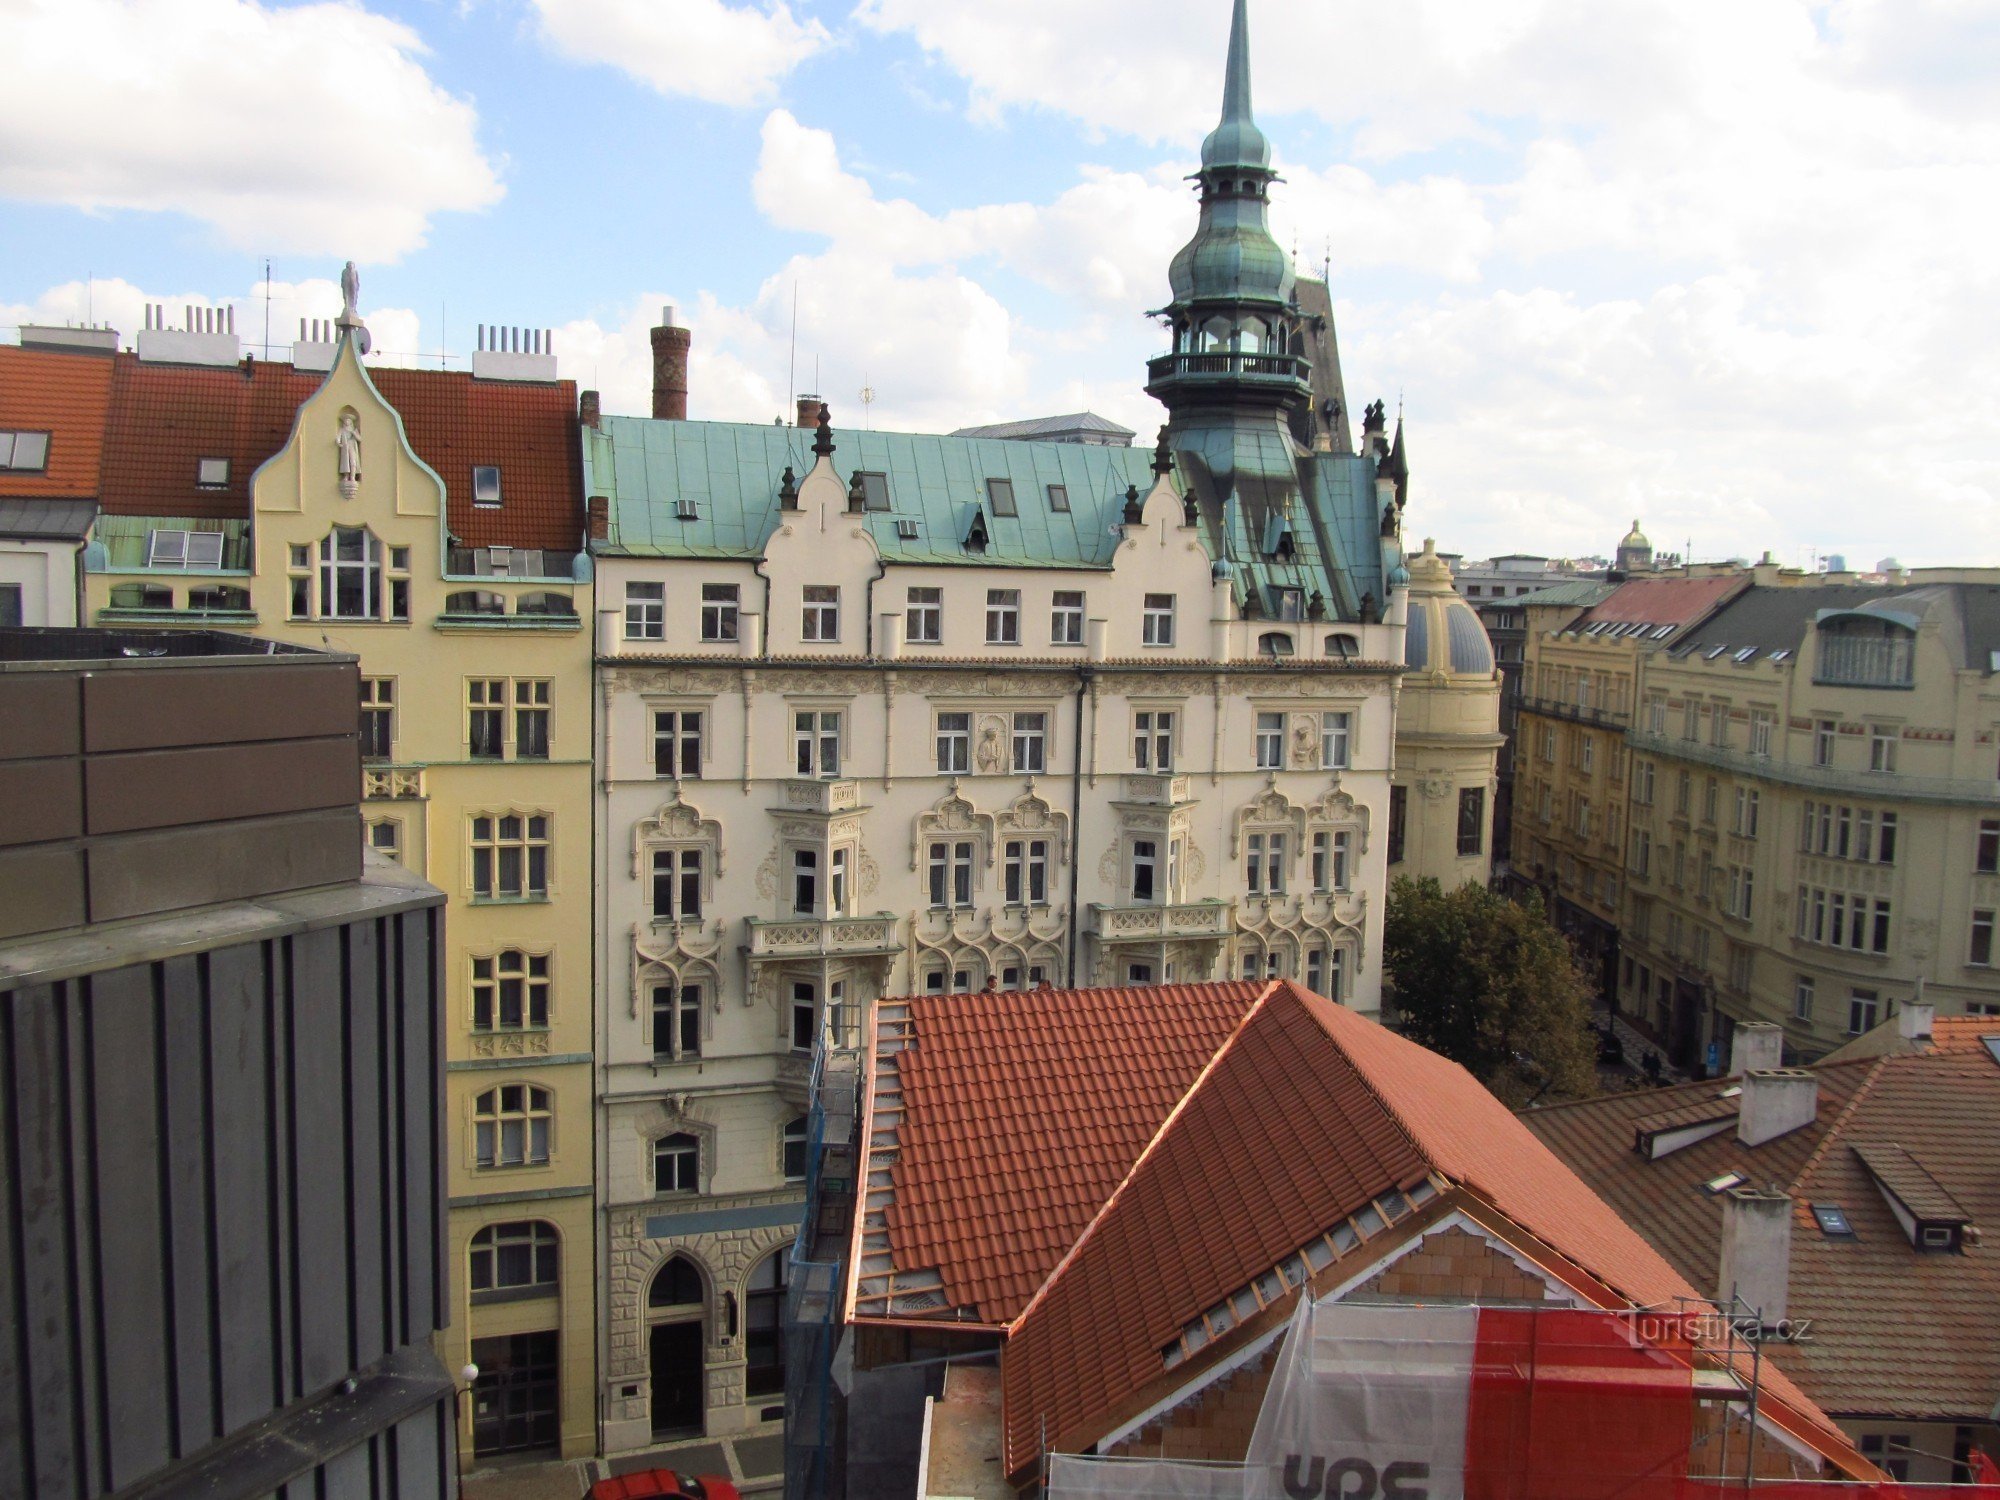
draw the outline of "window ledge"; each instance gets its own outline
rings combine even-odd
[[[531,1035],[547,1036],[552,1034],[554,1028],[550,1025],[509,1027],[501,1026],[483,1028],[472,1026],[467,1028],[468,1035],[475,1037],[522,1036]]]
[[[554,1283],[499,1288],[470,1292],[470,1305],[477,1306],[551,1299],[558,1297],[558,1285]]]
[[[528,896],[488,896],[475,894],[467,897],[467,904],[477,906],[494,906],[546,904],[552,899],[547,893]]]
[[[490,630],[511,631],[542,631],[573,632],[581,629],[581,616],[517,615],[440,615],[434,618],[434,629],[445,632],[456,632]]]

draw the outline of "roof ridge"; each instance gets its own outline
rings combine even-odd
[[[1836,1114],[1817,1143],[1786,1187],[1787,1193],[1795,1195],[1810,1175],[1829,1154],[1850,1119],[1872,1092],[1885,1071],[1890,1055],[1885,1055],[1869,1060],[1869,1072],[1847,1102]]]
[[[1312,1005],[1306,1005],[1307,1013],[1332,1043],[1365,1089],[1405,1138],[1415,1152],[1431,1169],[1460,1187],[1466,1186],[1464,1178],[1448,1172],[1436,1161],[1434,1153],[1427,1148],[1421,1136],[1376,1084],[1368,1069],[1358,1063],[1348,1049],[1326,1024]],[[1305,991],[1290,980],[1281,980],[1283,984],[1298,994],[1308,995],[1332,1008],[1337,1003]]]
[[[1252,1023],[1288,981],[1272,980],[1213,1053],[1161,1122],[1096,1213],[1015,1317],[1005,1326],[1009,1335],[1015,1334],[1046,1297],[1114,1209],[1142,1167],[1150,1159],[1195,1096]]]

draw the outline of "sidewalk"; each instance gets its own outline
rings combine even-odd
[[[579,1500],[598,1479],[661,1466],[690,1474],[720,1474],[728,1476],[745,1496],[774,1494],[782,1490],[783,1440],[781,1432],[718,1438],[694,1438],[607,1460],[596,1458],[499,1460],[463,1471],[461,1492],[466,1500]]]
[[[1637,1028],[1623,1013],[1612,1015],[1602,1007],[1593,1010],[1593,1023],[1601,1034],[1605,1021],[1609,1019],[1624,1051],[1624,1063],[1640,1080],[1645,1081],[1647,1076],[1641,1065],[1645,1054],[1650,1051],[1658,1055],[1660,1062],[1659,1078],[1663,1083],[1676,1084],[1687,1081],[1689,1075],[1669,1063],[1665,1046]]]

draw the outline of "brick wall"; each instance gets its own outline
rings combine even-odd
[[[1477,1301],[1482,1303],[1541,1302],[1549,1297],[1546,1284],[1474,1234],[1455,1226],[1426,1239],[1422,1245],[1357,1289],[1363,1294],[1395,1300]]]

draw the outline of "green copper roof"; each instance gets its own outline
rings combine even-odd
[[[832,463],[845,481],[857,470],[885,475],[890,509],[865,513],[865,524],[888,562],[1076,568],[1109,566],[1128,487],[1151,488],[1150,449],[880,432],[837,431]],[[606,416],[596,430],[584,428],[585,493],[608,500],[607,537],[591,546],[600,555],[756,558],[779,523],[779,488],[787,465],[801,481],[814,464],[811,430],[789,427]],[[988,479],[1011,483],[1016,516],[999,515],[989,498]],[[962,546],[975,509],[983,510],[990,542],[983,553]],[[1070,510],[1053,509],[1049,486],[1061,486]],[[902,536],[903,522],[914,523],[915,537]],[[693,517],[682,519],[683,502],[692,502]]]
[[[1202,167],[1269,167],[1271,154],[1269,142],[1252,118],[1251,76],[1248,52],[1246,0],[1234,0],[1221,115],[1217,127],[1205,138],[1202,149]]]
[[[1548,587],[1529,594],[1518,596],[1507,601],[1512,606],[1569,606],[1588,607],[1600,602],[1616,589],[1615,584],[1589,579],[1579,579]]]

